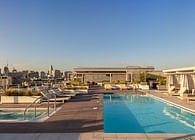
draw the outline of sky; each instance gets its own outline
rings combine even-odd
[[[2,68],[8,61],[10,69],[15,68],[19,70],[28,69],[41,71],[41,70],[47,71],[51,63],[55,69],[66,70],[71,70],[75,67],[114,67],[137,66],[155,66],[157,70],[172,68],[194,66],[195,58],[195,0],[0,0],[0,67]]]

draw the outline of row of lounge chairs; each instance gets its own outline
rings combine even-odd
[[[105,84],[104,87],[106,90],[112,90],[110,89],[115,90],[129,90],[134,89],[134,86],[132,85],[118,84],[120,85],[114,84]]]
[[[111,90],[109,89],[116,90],[129,90],[136,89],[149,90],[149,85],[134,84],[134,85],[119,84],[105,84],[104,87],[106,90]]]
[[[52,101],[60,101],[64,103],[66,101],[70,100],[72,96],[73,97],[77,95],[77,93],[67,93],[61,88],[57,88],[59,89],[52,89],[48,90],[44,89],[45,90],[40,90],[42,95],[44,95],[42,96],[46,98],[41,101],[45,102],[43,101],[49,101],[47,100]]]

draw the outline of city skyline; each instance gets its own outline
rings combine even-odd
[[[15,1],[3,0],[0,3],[0,65],[1,69],[9,60],[9,66],[20,70],[31,69],[29,70],[47,71],[50,64],[53,64],[56,69],[63,70],[71,70],[75,67],[112,67],[137,66],[153,66],[159,70],[182,67],[194,66],[194,62],[195,58],[194,54],[195,50],[194,44],[195,44],[194,36],[195,28],[195,8],[194,10],[195,1],[191,0],[147,0],[124,0],[120,1],[114,0],[96,0],[92,1],[88,0],[80,1],[54,1],[50,0],[46,1],[42,0],[38,1],[28,0],[30,1],[20,0]]]

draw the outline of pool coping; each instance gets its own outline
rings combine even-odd
[[[181,108],[186,110],[194,114],[195,114],[195,110],[188,108],[173,102],[167,100],[159,97],[146,92],[146,95],[149,96],[153,97],[157,99],[167,103],[170,104],[174,105]]]

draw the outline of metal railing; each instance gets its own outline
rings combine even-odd
[[[49,102],[50,100],[49,99],[51,98],[45,97],[40,97],[35,100],[33,101],[35,102],[33,102],[26,107],[24,111],[24,120],[26,120],[26,113],[30,107],[34,104],[34,116],[36,119],[37,115],[37,103],[40,103],[36,101],[41,101],[42,99],[46,99],[48,103],[47,106],[47,115],[49,118],[50,111],[50,107],[48,106],[50,106]],[[56,95],[53,96],[55,97],[54,104],[54,111],[56,111]]]

